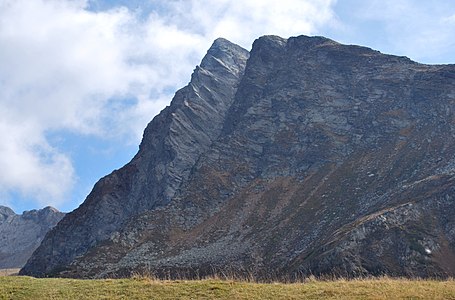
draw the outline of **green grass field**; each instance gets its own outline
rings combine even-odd
[[[455,299],[455,280],[441,281],[393,279],[386,278],[374,279],[324,281],[312,280],[301,283],[286,284],[280,283],[261,284],[242,281],[224,280],[162,281],[144,278],[100,280],[46,279],[38,279],[29,277],[5,276],[0,278],[0,299]]]

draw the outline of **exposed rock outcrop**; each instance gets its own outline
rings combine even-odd
[[[46,238],[21,273],[39,276],[48,275],[87,277],[125,276],[142,271],[164,276],[201,275],[222,271],[253,274],[261,278],[290,278],[312,274],[329,274],[352,276],[385,274],[401,276],[455,276],[455,227],[454,216],[455,162],[455,65],[423,65],[402,57],[387,55],[364,47],[344,45],[322,37],[301,36],[285,39],[274,36],[264,36],[255,41],[250,53],[224,40],[217,40],[193,75],[189,85],[177,92],[171,104],[148,125],[138,154],[127,166],[100,180],[81,207],[67,216]]]
[[[0,269],[19,268],[23,267],[34,251],[40,244],[47,232],[53,227],[63,218],[65,214],[60,212],[54,208],[49,207],[39,210],[24,211],[22,215],[15,214],[13,210],[4,206],[0,206]]]
[[[218,136],[222,128],[225,115],[232,102],[238,84],[243,74],[246,61],[249,55],[248,51],[221,38],[215,41],[200,64],[193,73],[190,84],[177,92],[170,106],[166,108],[148,124],[138,153],[129,164],[100,180],[82,205],[63,220],[61,225],[51,232],[37,253],[47,253],[43,256],[36,254],[24,270],[45,267],[39,273],[53,273],[99,243],[107,239],[124,225],[125,221],[140,214],[160,207],[169,203],[182,182],[187,179],[194,164]]]

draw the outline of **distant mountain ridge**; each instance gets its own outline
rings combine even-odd
[[[19,268],[23,267],[34,251],[40,244],[47,232],[53,227],[63,218],[65,214],[60,212],[54,208],[48,207],[38,210],[25,211],[22,215],[18,215],[11,208],[4,206],[0,206],[0,269],[15,268]]]
[[[220,272],[252,274],[260,278],[291,278],[313,274],[331,274],[349,277],[386,274],[393,276],[446,277],[455,275],[455,206],[454,202],[455,178],[455,65],[423,65],[403,57],[386,55],[365,47],[340,44],[327,38],[302,36],[285,39],[275,36],[264,36],[255,41],[250,52],[224,39],[217,39],[194,72],[188,85],[177,92],[171,104],[152,120],[145,130],[138,154],[125,166],[100,180],[82,205],[63,219],[46,237],[20,273],[37,276],[62,276],[92,278],[127,276],[139,272],[154,273],[159,276],[198,276]]]

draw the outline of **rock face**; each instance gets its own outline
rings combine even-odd
[[[250,53],[222,39],[216,41],[193,74],[189,85],[176,93],[171,105],[160,113],[147,127],[138,153],[129,164],[99,181],[80,208],[69,214],[47,236],[20,273],[39,276],[100,277],[128,276],[136,272],[154,273],[159,276],[199,276],[216,272],[251,274],[260,278],[291,278],[313,274],[352,276],[387,274],[393,276],[455,276],[455,65],[423,65],[402,57],[387,55],[364,47],[343,45],[322,37],[301,36],[285,39],[274,36],[264,36],[255,41]]]
[[[0,269],[17,268],[23,267],[34,251],[40,244],[47,232],[53,227],[63,218],[65,214],[60,212],[50,206],[40,210],[25,211],[22,215],[15,214],[13,210],[4,206],[0,206]]]

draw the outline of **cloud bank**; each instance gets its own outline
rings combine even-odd
[[[216,37],[223,36],[247,48],[257,36],[273,33],[284,36],[315,33],[319,27],[332,21],[333,15],[332,7],[335,1],[328,0],[236,1],[204,1],[200,0],[182,1],[176,0],[154,5],[147,12],[115,5],[106,10],[90,11],[93,2],[72,0],[0,0],[0,139],[0,200],[4,204],[15,195],[30,199],[32,206],[54,205],[58,207],[70,199],[70,194],[77,183],[77,176],[70,154],[65,153],[49,140],[48,135],[63,132],[119,140],[119,148],[123,142],[138,143],[144,127],[170,100],[175,90],[187,83],[191,71]]]

